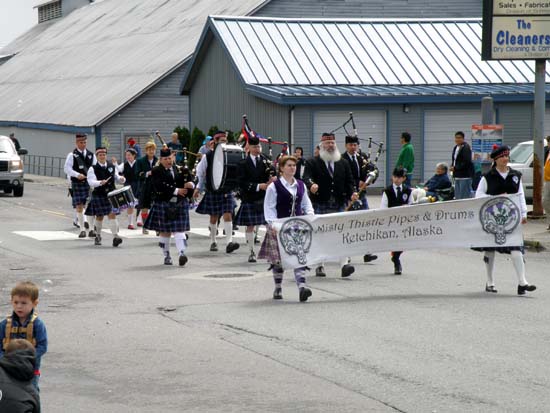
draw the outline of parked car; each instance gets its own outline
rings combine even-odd
[[[519,170],[522,174],[522,179],[525,196],[528,201],[532,201],[533,195],[533,159],[534,161],[533,146],[534,142],[532,140],[519,143],[511,149],[509,166],[514,169]]]
[[[22,148],[18,151],[16,151],[15,146],[9,137],[0,135],[0,190],[2,190],[8,194],[13,193],[15,197],[20,197],[23,195],[24,187],[24,168],[23,163],[19,155],[24,155],[28,153],[28,150]]]

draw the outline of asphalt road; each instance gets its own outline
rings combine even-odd
[[[328,278],[307,277],[314,296],[306,303],[299,303],[292,275],[286,274],[281,302],[271,300],[273,283],[265,263],[248,264],[245,247],[230,255],[208,252],[209,239],[192,231],[188,253],[190,259],[185,268],[163,266],[161,252],[154,237],[145,238],[135,232],[118,248],[110,247],[111,234],[104,233],[104,246],[94,247],[92,239],[78,240],[64,186],[27,183],[23,199],[0,194],[0,311],[10,312],[9,293],[16,280],[31,279],[41,286],[39,310],[49,333],[49,350],[42,362],[41,396],[44,412],[285,412],[458,412],[547,411],[550,400],[550,365],[547,348],[550,337],[549,252],[527,252],[527,279],[539,289],[525,298],[516,296],[516,278],[511,262],[504,256],[498,255],[495,274],[499,294],[488,294],[483,291],[485,276],[481,254],[468,250],[411,251],[403,254],[404,275],[394,277],[388,253],[368,265],[355,258],[356,272],[350,279],[340,279],[337,267],[330,264]],[[192,227],[206,229],[206,218],[192,214]]]

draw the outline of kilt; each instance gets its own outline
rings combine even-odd
[[[150,209],[152,204],[152,190],[153,190],[151,181],[150,177],[139,182],[138,191],[139,194],[136,196],[139,200],[138,209]]]
[[[189,204],[188,199],[185,199],[177,203],[176,214],[175,219],[171,220],[166,217],[167,211],[171,206],[171,203],[166,201],[154,201],[152,207],[146,220],[144,223],[144,228],[161,232],[184,232],[190,230],[189,209]]]
[[[236,205],[233,194],[231,193],[221,193],[209,192],[207,191],[195,211],[200,214],[213,215],[221,215],[227,212],[232,213]]]
[[[495,251],[499,253],[506,254],[511,254],[511,251],[521,251],[522,254],[524,254],[524,246],[511,246],[509,247],[476,247],[470,248],[473,250],[482,252],[487,251]]]
[[[90,202],[87,208],[86,207],[85,215],[90,216],[106,216],[110,214],[110,213],[114,213],[118,215],[121,212],[117,209],[113,208],[106,195],[102,196],[94,195],[92,192],[92,197]]]
[[[278,245],[277,236],[275,231],[272,227],[268,226],[264,239],[259,251],[258,258],[266,260],[273,264],[280,264],[280,254]]]
[[[315,213],[315,214],[319,215],[331,213],[342,212],[344,211],[345,207],[344,205],[340,204],[336,201],[322,201],[320,202],[315,202],[313,205]]]
[[[235,218],[235,223],[238,225],[251,226],[260,225],[264,225],[266,224],[264,216],[263,203],[259,202],[256,203],[252,202],[248,203],[242,202]]]
[[[71,182],[72,194],[72,205],[74,209],[78,205],[85,205],[87,201],[90,194],[89,193],[90,187],[87,181],[88,180],[84,180],[79,182]]]

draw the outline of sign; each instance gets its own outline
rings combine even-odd
[[[493,145],[501,146],[503,139],[503,125],[472,125],[472,140],[471,138],[472,145],[473,161],[482,161],[489,160],[491,156],[489,156],[493,149]]]
[[[550,0],[536,1],[510,0],[484,0],[483,15],[482,58],[486,60],[509,60],[550,59]]]
[[[283,268],[294,268],[313,265],[329,261],[338,261],[343,257],[362,255],[368,253],[397,250],[512,246],[523,246],[523,236],[521,227],[520,194],[480,198],[423,204],[376,210],[365,210],[332,214],[291,217],[275,221],[273,225],[277,233],[278,245]]]

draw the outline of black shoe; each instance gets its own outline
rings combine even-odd
[[[257,262],[256,257],[254,251],[251,251],[249,256],[248,258],[248,262],[251,263],[255,263]]]
[[[80,228],[80,226],[77,221],[73,221],[73,226],[77,228]]]
[[[96,233],[94,230],[90,230],[88,234],[88,237],[93,238],[95,238],[96,234]]]
[[[318,277],[326,277],[326,275],[325,271],[324,266],[318,266],[315,271],[315,275]]]
[[[526,295],[524,294],[528,291],[530,292],[536,290],[536,286],[527,284],[528,285],[521,286],[523,285],[518,285],[517,292],[518,295]]]
[[[345,265],[341,267],[341,277],[344,278],[348,277],[352,274],[354,273],[355,269],[352,265],[348,264]]]
[[[80,231],[79,236],[78,234],[78,238],[86,238],[86,232],[84,231]]]
[[[494,287],[496,286],[490,285],[492,286],[486,285],[485,290],[487,292],[493,293],[497,293],[499,291]]]
[[[94,241],[94,245],[101,245],[101,237],[98,235],[97,234]]]
[[[85,221],[84,224],[85,229],[88,230],[90,226],[89,227],[89,223]]]
[[[254,239],[254,244],[260,244],[261,242],[259,238],[260,237],[255,236]]]
[[[113,244],[112,242],[113,247],[117,247],[124,241],[119,237],[114,237],[113,240]]]
[[[173,265],[172,260],[170,256],[166,256],[164,259],[164,265]]]
[[[218,247],[216,242],[212,242],[214,243],[211,243],[210,247],[210,251],[216,252],[217,250],[218,252]]]
[[[226,249],[226,253],[231,253],[239,248],[240,246],[239,244],[234,242],[231,242],[227,244]]]
[[[274,292],[273,293],[273,298],[274,300],[278,300],[283,299],[282,293],[282,289],[280,288],[275,288]]]
[[[299,289],[299,298],[300,302],[304,302],[308,300],[308,299],[312,294],[311,290],[310,289],[306,287],[303,287]]]
[[[179,266],[183,266],[187,263],[188,259],[188,258],[183,254],[179,256]]]
[[[375,260],[379,257],[377,255],[369,254],[365,254],[363,258],[365,263],[367,263]]]

